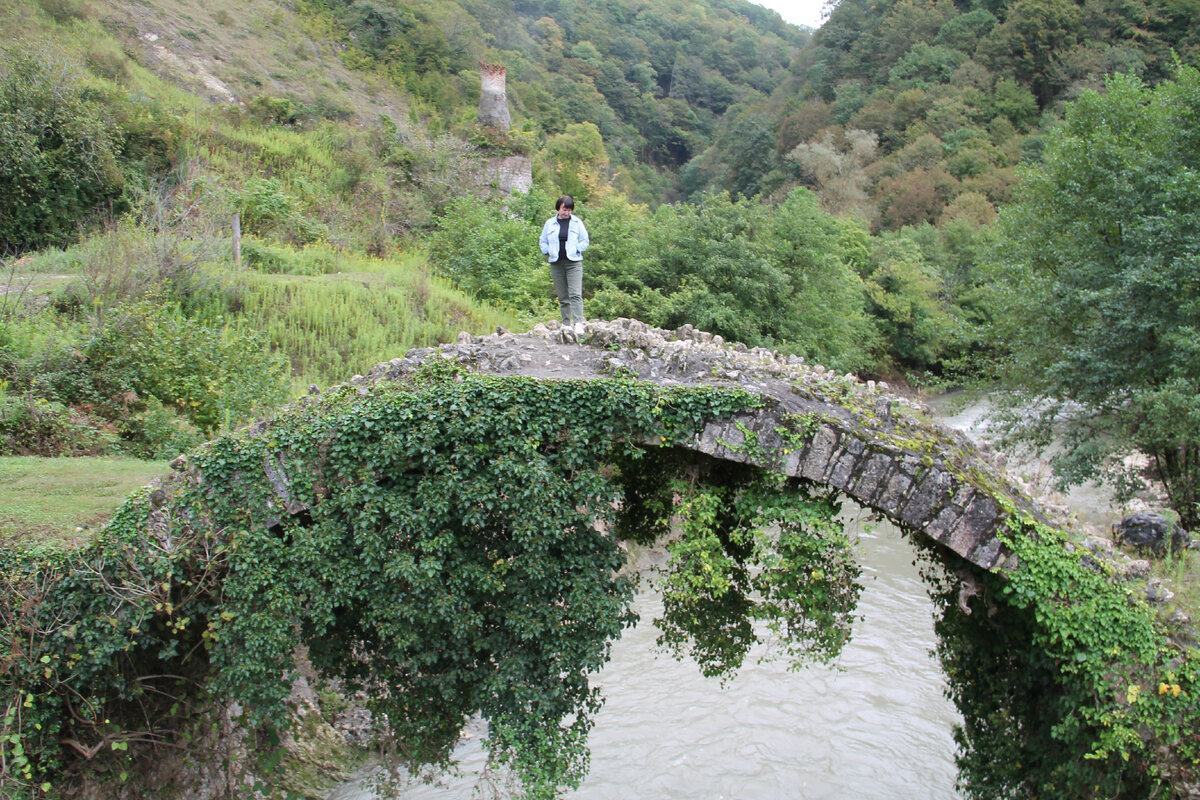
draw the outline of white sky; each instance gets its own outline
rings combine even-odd
[[[821,25],[821,16],[822,0],[750,0],[756,4],[775,10],[787,21],[797,25],[806,25],[815,29]]]

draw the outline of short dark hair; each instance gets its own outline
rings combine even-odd
[[[556,201],[555,208],[556,211],[560,210],[564,206],[569,209],[574,209],[574,202],[572,197],[568,195],[563,195]]]

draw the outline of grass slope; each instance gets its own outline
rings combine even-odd
[[[162,462],[131,459],[74,457],[54,458],[26,457],[0,457],[0,544],[20,542],[27,545],[58,545],[73,547],[90,541],[94,532],[107,522],[131,492],[166,472],[167,466]]]

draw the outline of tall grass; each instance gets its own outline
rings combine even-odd
[[[460,330],[482,333],[497,326],[518,327],[520,323],[510,314],[482,306],[428,273],[421,254],[410,254],[389,260],[342,254],[324,247],[294,249],[275,246],[268,248],[274,273],[250,271],[223,276],[237,286],[241,307],[231,323],[235,328],[264,331],[273,347],[289,356],[296,379],[326,385],[366,372],[374,364],[402,355],[407,349],[452,341]]]

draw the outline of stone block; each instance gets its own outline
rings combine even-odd
[[[1000,511],[997,505],[991,498],[977,493],[966,508],[951,532],[950,548],[966,557],[982,542],[991,537],[995,530]]]
[[[860,474],[850,493],[863,503],[874,507],[877,504],[873,501],[885,483],[891,470],[891,459],[882,454],[876,453],[868,457]]]
[[[841,490],[848,490],[849,486],[858,467],[859,459],[851,452],[844,450],[830,471],[828,480],[829,484]]]
[[[969,504],[975,492],[975,488],[969,484],[964,483],[959,486],[951,502],[955,505],[964,508]]]
[[[954,525],[958,520],[961,512],[953,506],[946,506],[922,529],[924,533],[935,540],[943,544],[949,545],[950,533]]]
[[[974,563],[986,569],[992,569],[1000,559],[1002,544],[997,538],[991,538],[978,545],[970,555],[970,560]]]
[[[887,483],[886,490],[878,502],[879,506],[893,514],[913,485],[912,477],[897,471]]]
[[[838,432],[829,426],[822,426],[818,430],[809,444],[804,450],[801,467],[801,476],[816,481],[822,480],[837,445]]]
[[[713,456],[722,446],[718,441],[728,441],[727,429],[731,428],[741,437],[740,431],[726,421],[714,421],[708,423],[698,438],[694,450]]]
[[[777,420],[772,416],[767,416],[763,421],[758,431],[759,442],[762,448],[769,451],[777,453],[783,449],[784,443],[782,436],[777,430],[780,426]]]
[[[910,493],[907,500],[900,505],[898,512],[900,519],[914,528],[924,528],[925,523],[929,522],[930,515],[946,504],[949,497],[949,490],[952,483],[949,474],[934,470],[930,470]]]

